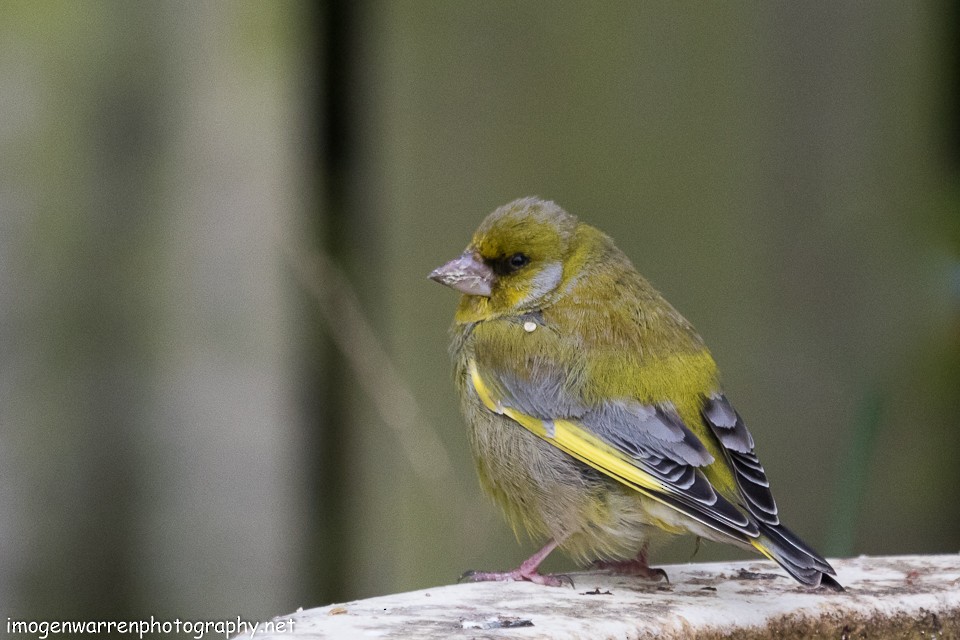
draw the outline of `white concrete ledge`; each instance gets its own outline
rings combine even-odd
[[[652,583],[641,579],[590,572],[571,573],[576,588],[543,587],[527,583],[488,583],[451,585],[298,611],[275,620],[288,622],[289,633],[256,633],[260,640],[391,638],[415,639],[540,638],[560,639],[719,638],[960,638],[960,555],[935,556],[865,557],[846,560],[831,560],[846,593],[803,588],[772,563],[763,561],[664,566],[672,583]]]

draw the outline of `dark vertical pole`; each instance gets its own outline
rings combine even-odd
[[[945,22],[946,31],[943,35],[945,45],[947,49],[947,61],[946,65],[947,80],[949,84],[947,98],[948,102],[945,113],[946,123],[949,128],[949,137],[948,162],[950,163],[954,178],[960,180],[960,0],[954,0],[949,3],[948,18]]]
[[[308,419],[314,426],[307,439],[312,471],[310,482],[314,513],[310,561],[306,578],[316,603],[342,600],[350,546],[346,519],[349,471],[345,425],[346,404],[341,386],[346,366],[342,356],[328,337],[324,336],[321,322],[317,319],[309,324],[318,334],[307,338],[312,345],[312,356],[306,362],[304,397]],[[340,263],[344,253],[344,223],[348,215],[347,183],[352,161],[350,151],[351,129],[348,107],[352,71],[350,61],[352,3],[342,0],[329,0],[319,4],[314,15],[317,37],[316,57],[318,78],[316,95],[317,153],[316,173],[322,212],[316,219],[317,244],[332,258]],[[315,300],[308,300],[307,305],[317,304]]]

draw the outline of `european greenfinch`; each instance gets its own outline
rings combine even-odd
[[[469,580],[524,580],[547,585],[563,584],[561,576],[538,573],[539,564],[557,547],[596,567],[658,579],[666,574],[648,565],[648,544],[663,534],[689,534],[754,550],[775,561],[800,583],[842,590],[829,563],[781,523],[765,471],[754,451],[754,440],[721,388],[716,364],[698,333],[638,272],[608,236],[548,201],[525,197],[497,209],[482,222],[464,253],[431,273],[429,277],[462,293],[455,315],[452,348],[456,383],[482,487],[494,498],[512,524],[547,544],[511,572],[470,572]]]

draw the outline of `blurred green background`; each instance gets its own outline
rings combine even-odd
[[[518,196],[541,195],[605,230],[706,338],[724,373],[726,390],[753,431],[787,523],[826,555],[956,553],[960,548],[960,16],[956,2],[727,3],[370,1],[286,2],[4,2],[0,9],[0,615],[16,619],[265,618],[297,608],[451,582],[467,568],[510,569],[537,547],[516,539],[478,488],[452,385],[446,344],[456,296],[424,278],[432,268],[459,254],[485,213]],[[654,563],[687,562],[695,545],[688,538],[653,552]],[[745,558],[735,550],[706,542],[697,560]],[[559,553],[547,569],[573,568]]]

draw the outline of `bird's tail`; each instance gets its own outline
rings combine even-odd
[[[844,590],[834,577],[836,573],[832,566],[822,557],[807,545],[788,529],[781,525],[771,525],[764,523],[757,523],[761,535],[752,541],[753,546],[765,556],[775,561],[799,582],[809,586],[824,586],[836,591]]]

